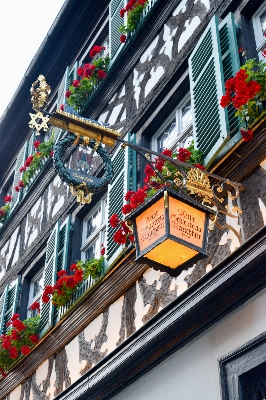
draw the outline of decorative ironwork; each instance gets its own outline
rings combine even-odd
[[[44,104],[49,102],[49,97],[48,97],[51,92],[51,88],[50,87],[46,82],[45,78],[43,75],[39,75],[39,76],[36,81],[32,84],[30,91],[32,95],[31,100],[31,101],[33,105],[33,109],[36,111],[40,111],[40,110],[44,105]],[[38,85],[39,82],[39,87],[35,89],[36,85]]]

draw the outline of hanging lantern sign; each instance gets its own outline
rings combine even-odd
[[[182,271],[190,267],[200,259],[207,257],[206,247],[207,248],[208,223],[210,214],[213,214],[213,211],[190,198],[183,195],[169,188],[166,187],[161,189],[154,195],[130,214],[129,218],[133,225],[134,232],[136,243],[136,261],[150,265],[154,269],[166,272],[173,276],[178,276]]]

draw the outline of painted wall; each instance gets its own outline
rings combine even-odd
[[[219,376],[218,359],[223,356],[248,342],[266,330],[265,306],[266,296],[266,290],[264,290],[240,307],[228,315],[205,332],[168,358],[159,365],[119,394],[112,398],[118,400],[151,400],[160,400],[163,398],[169,400],[190,400],[194,399],[209,400],[221,400]]]

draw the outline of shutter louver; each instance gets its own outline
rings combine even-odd
[[[114,176],[108,188],[107,207],[107,217],[106,240],[106,257],[105,268],[108,268],[115,260],[121,252],[121,246],[117,244],[113,241],[114,230],[109,223],[109,219],[114,213],[118,214],[119,218],[122,218],[121,210],[124,204],[126,203],[124,199],[125,193],[129,190],[136,190],[136,157],[135,152],[128,147],[124,149],[120,147],[113,156],[112,160],[114,172]],[[128,140],[131,139],[129,135]]]
[[[8,284],[5,288],[5,289],[1,296],[0,301],[0,336],[3,332],[4,334],[4,330],[5,324],[4,326],[5,316],[6,305],[8,289]]]
[[[44,287],[54,284],[56,279],[57,265],[58,250],[59,236],[59,221],[58,221],[49,238],[47,242],[46,255],[44,273]],[[53,319],[54,307],[50,300],[47,304],[42,302],[41,310],[40,329],[40,335],[43,336],[46,331],[53,325]]]
[[[68,82],[69,72],[70,70],[69,65],[66,69],[64,76],[59,87],[58,92],[57,108],[59,109],[62,104],[65,105],[66,103],[65,93],[68,87]]]
[[[109,8],[109,25],[110,47],[110,56],[111,60],[114,59],[115,55],[117,54],[120,47],[121,46],[120,37],[121,34],[118,31],[121,25],[124,25],[124,18],[120,18],[120,11],[124,6],[124,0],[111,0]]]
[[[28,143],[26,142],[18,155],[16,162],[12,192],[12,198],[10,206],[10,213],[12,213],[16,206],[19,202],[23,193],[23,189],[21,189],[18,193],[14,188],[22,178],[23,176],[23,171],[22,173],[18,170],[24,165],[25,161],[27,152],[27,145]]]
[[[238,121],[234,116],[234,110],[223,109],[220,105],[220,100],[224,92],[224,82],[237,71],[237,49],[235,35],[235,30],[232,15],[229,15],[218,28],[218,18],[214,16],[198,43],[191,55],[189,59],[189,67],[191,96],[193,111],[193,135],[196,148],[203,151],[205,158],[205,166],[210,165],[222,148],[230,138],[230,132],[235,131],[238,127]]]
[[[27,157],[28,156],[32,155],[35,151],[34,146],[35,137],[36,138],[35,132],[34,130],[31,136],[28,141],[27,153]],[[24,197],[30,188],[32,184],[38,175],[39,173],[39,171],[36,171],[36,172],[32,178],[30,180],[28,184],[23,190],[23,195]]]
[[[4,333],[5,333],[8,327],[6,326],[7,322],[9,322],[12,316],[16,311],[18,299],[19,290],[20,286],[20,277],[18,277],[14,282],[8,285],[8,289],[6,299],[5,309],[4,316],[4,325],[2,331]]]
[[[69,238],[71,225],[70,224],[71,216],[69,215],[64,223],[61,225],[59,233],[58,252],[57,258],[56,277],[57,279],[57,273],[62,270],[66,270],[67,268],[68,255],[69,243]],[[59,318],[59,311],[58,307],[54,307],[54,321],[55,325],[58,322]]]

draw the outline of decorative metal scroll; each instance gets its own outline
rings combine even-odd
[[[91,199],[91,194],[103,190],[111,180],[113,176],[113,170],[111,158],[107,152],[98,141],[77,136],[72,133],[68,133],[66,136],[58,141],[55,147],[54,160],[54,166],[60,177],[60,178],[70,186],[70,190],[73,195],[77,197],[77,201],[82,204],[90,203]],[[71,146],[77,146],[79,145],[89,147],[97,153],[102,159],[105,166],[105,172],[102,178],[96,177],[83,172],[82,170],[72,170],[64,166],[63,157],[67,148]]]

